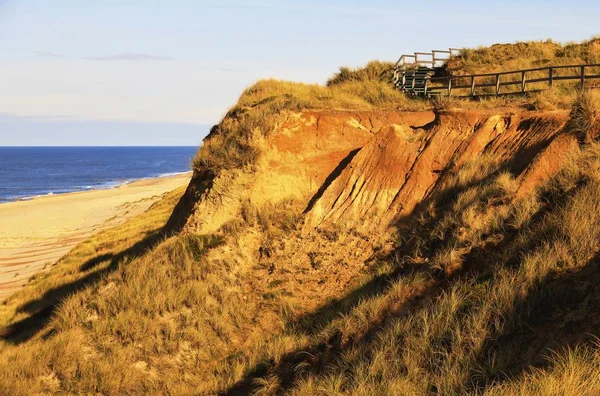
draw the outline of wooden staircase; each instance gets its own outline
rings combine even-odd
[[[396,63],[394,69],[394,76],[393,83],[396,88],[405,92],[411,97],[430,97],[440,92],[432,92],[428,91],[430,79],[435,76],[441,65],[446,61],[454,56],[459,49],[451,48],[448,50],[433,50],[430,52],[416,52],[413,54],[403,54]]]
[[[435,75],[437,69],[426,67],[419,67],[409,70],[402,70],[397,75],[397,80],[395,79],[394,83],[395,87],[407,93],[411,97],[429,97],[428,87],[430,78]]]

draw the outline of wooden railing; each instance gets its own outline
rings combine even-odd
[[[433,50],[430,52],[415,52],[412,54],[402,54],[396,63],[395,68],[406,65],[418,64],[429,65],[433,67],[440,62],[444,62],[451,58],[460,51],[460,49],[454,48],[449,48],[449,50]],[[439,54],[444,54],[441,56],[437,55]],[[408,59],[413,60],[409,62]]]
[[[581,89],[586,88],[587,80],[600,79],[600,64],[587,64],[585,65],[576,65],[554,66],[504,72],[466,75],[435,77],[428,78],[425,85],[425,95],[445,94],[449,96],[456,95],[464,97],[496,96],[539,91],[551,87],[558,81],[576,81]],[[517,86],[517,90],[503,90],[503,87],[513,87]],[[590,71],[594,74],[585,74]],[[574,69],[578,72],[573,73]]]

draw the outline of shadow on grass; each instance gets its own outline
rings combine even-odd
[[[103,262],[111,260],[108,266],[88,274],[77,280],[46,291],[40,298],[29,301],[18,307],[17,312],[30,314],[29,316],[0,330],[0,337],[9,342],[17,344],[28,341],[42,330],[49,323],[56,308],[64,298],[98,281],[116,269],[123,260],[135,257],[152,248],[164,238],[165,234],[162,230],[151,234],[128,248],[116,254],[105,254],[91,259],[81,265],[82,271],[92,268]]]
[[[474,393],[479,394],[492,384],[519,377],[532,368],[546,368],[552,361],[552,351],[559,351],[587,342],[591,343],[600,336],[600,329],[598,325],[600,314],[600,253],[582,268],[555,274],[550,274],[529,289],[526,297],[517,301],[512,310],[504,315],[506,326],[502,333],[486,341],[479,352],[477,359],[477,369],[471,372],[465,387]]]
[[[401,246],[392,252],[376,259],[382,262],[394,262],[398,263],[391,272],[378,276],[341,298],[328,303],[315,311],[305,315],[289,325],[293,332],[300,332],[310,336],[316,336],[328,326],[333,320],[349,313],[362,302],[376,296],[386,294],[396,280],[422,273],[428,281],[425,288],[405,301],[401,306],[390,306],[382,311],[377,319],[371,322],[369,329],[358,337],[346,335],[337,330],[325,340],[299,349],[279,357],[276,362],[261,363],[250,370],[243,379],[222,394],[229,395],[243,395],[250,394],[255,390],[257,380],[271,376],[277,377],[280,391],[284,392],[292,388],[296,380],[302,375],[323,373],[341,355],[355,346],[368,344],[377,338],[377,334],[393,319],[415,314],[460,279],[470,278],[487,278],[484,252],[480,249],[475,249],[465,256],[465,263],[460,269],[449,274],[426,263],[416,263],[401,259],[412,250],[412,246]],[[414,214],[397,220],[397,226],[402,229],[419,229],[426,234],[438,219],[434,218],[429,219],[427,224],[419,224],[419,216],[432,202],[449,209],[460,193],[478,185],[488,183],[507,167],[501,167],[497,171],[459,187],[439,192],[418,206]],[[435,253],[448,246],[451,241],[439,241],[429,246],[428,256],[433,257]],[[490,249],[502,249],[501,245],[487,248]],[[502,244],[509,243],[503,240]]]
[[[413,315],[448,289],[459,279],[474,278],[482,272],[483,268],[477,266],[479,251],[474,251],[464,259],[470,264],[448,276],[435,268],[425,264],[410,264],[397,269],[391,273],[377,277],[341,299],[326,305],[320,309],[299,319],[293,326],[296,331],[301,331],[308,335],[315,335],[334,319],[348,313],[362,302],[378,295],[383,295],[389,290],[393,283],[401,278],[424,273],[430,280],[425,288],[405,301],[401,306],[390,306],[379,312],[379,317],[371,322],[369,328],[358,337],[344,334],[338,329],[325,340],[296,350],[280,357],[276,365],[273,360],[268,364],[263,363],[256,366],[240,381],[222,394],[227,395],[247,395],[256,390],[257,379],[272,376],[277,376],[280,391],[284,392],[291,389],[299,377],[309,374],[316,375],[326,373],[328,368],[344,353],[359,345],[363,346],[376,340],[378,335],[394,319]],[[311,325],[311,322],[320,320],[318,326]],[[319,318],[319,315],[324,315],[326,319]]]
[[[110,261],[107,266],[92,272],[72,282],[47,290],[42,297],[27,302],[18,307],[17,312],[30,314],[26,317],[0,330],[0,338],[15,345],[28,341],[42,331],[50,321],[56,309],[65,298],[97,282],[118,268],[122,262],[139,256],[152,249],[166,238],[181,231],[186,222],[176,218],[172,215],[166,225],[160,229],[149,234],[144,238],[121,252],[113,254],[105,254],[91,258],[79,267],[82,273],[93,269],[104,262]],[[193,205],[189,205],[184,194],[177,205],[179,209],[177,213],[185,220],[190,216]],[[51,336],[51,330],[43,336]],[[190,213],[184,213],[186,209]]]
[[[435,298],[460,282],[471,282],[475,285],[484,284],[494,277],[494,264],[490,257],[502,254],[511,245],[511,255],[504,264],[508,268],[518,268],[524,252],[534,250],[551,240],[553,230],[542,230],[530,240],[522,241],[516,240],[519,230],[510,227],[507,223],[500,227],[505,230],[503,239],[473,248],[464,258],[462,267],[447,274],[440,269],[428,264],[436,254],[452,246],[453,242],[451,238],[432,240],[429,234],[440,218],[427,218],[423,224],[420,217],[432,202],[441,214],[452,208],[458,196],[473,187],[490,183],[501,172],[508,171],[514,174],[514,165],[503,164],[492,174],[480,177],[465,185],[436,192],[416,208],[414,214],[398,219],[396,223],[401,236],[403,231],[413,236],[413,242],[399,244],[395,251],[379,260],[396,263],[391,272],[377,277],[338,300],[333,301],[302,317],[290,325],[292,332],[314,337],[317,341],[294,351],[259,364],[249,370],[244,378],[223,393],[227,395],[243,395],[253,393],[261,379],[276,378],[279,385],[278,392],[283,393],[291,389],[299,378],[306,375],[317,375],[327,373],[340,357],[357,346],[364,347],[375,340],[380,333],[395,319],[412,315],[434,302]],[[358,336],[344,334],[338,329],[329,329],[328,333],[320,335],[335,319],[351,313],[361,302],[388,292],[394,281],[421,273],[428,281],[423,289],[398,306],[388,306],[369,323],[369,328]],[[561,286],[561,280],[552,280],[549,284],[536,285],[545,291],[538,298],[539,304],[548,303],[559,286],[564,292],[573,288]],[[544,353],[560,344],[547,345],[538,347],[531,359],[524,359],[520,370],[544,359]],[[415,250],[415,244],[419,244],[419,249],[428,260],[416,265],[405,259]],[[507,337],[506,344],[521,342],[520,349],[525,349],[533,340],[517,333],[513,338]],[[531,224],[541,223],[551,206],[545,206],[531,217]],[[495,344],[501,341],[496,340],[482,349],[481,362],[496,349]],[[545,327],[538,328],[537,332],[546,331],[552,334],[557,323],[546,317]],[[552,197],[553,207],[563,205],[572,191],[561,196]],[[515,315],[530,312],[526,308],[516,307]],[[552,302],[557,307],[562,307],[566,303],[560,298]],[[483,389],[476,381],[473,372],[473,390]],[[582,291],[579,296],[590,296],[590,288]],[[578,275],[566,284],[577,283]],[[542,318],[549,311],[540,309]],[[525,307],[531,307],[531,302],[525,302]],[[577,298],[573,299],[573,308],[577,303]],[[536,328],[524,321],[525,326]],[[500,336],[498,340],[503,340],[505,336]],[[512,369],[511,374],[519,371]]]
[[[259,364],[250,370],[243,379],[226,391],[222,395],[245,395],[252,394],[256,389],[256,380],[270,376],[276,376],[278,380],[280,393],[292,388],[296,380],[300,375],[309,373],[317,375],[324,372],[330,364],[346,350],[353,345],[368,342],[384,324],[381,322],[376,325],[371,326],[365,335],[359,338],[352,338],[344,340],[345,336],[340,330],[336,330],[326,340],[307,346],[286,354],[278,358],[278,364],[273,361]],[[398,270],[392,274],[379,277],[332,304],[324,307],[309,316],[317,318],[318,312],[324,312],[331,313],[334,306],[343,307],[348,311],[362,300],[385,292],[393,279],[415,272],[423,271],[418,265],[404,271]],[[406,314],[419,305],[419,301],[433,294],[435,290],[440,290],[437,282],[422,293],[408,300],[400,310]],[[388,321],[396,312],[387,312],[382,316]],[[315,319],[304,318],[299,321],[302,325]],[[316,332],[317,328],[306,328],[308,334]],[[297,369],[303,367],[302,371]]]
[[[116,256],[113,254],[104,254],[97,256],[87,261],[80,266],[80,271],[82,272],[86,272],[97,266],[102,263],[113,259]]]

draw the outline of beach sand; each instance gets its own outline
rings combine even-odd
[[[79,243],[99,231],[116,225],[143,212],[159,199],[162,194],[188,184],[192,173],[188,174],[136,181],[113,189],[89,191],[41,197],[30,200],[0,204],[0,301],[27,283],[31,276],[49,267]]]

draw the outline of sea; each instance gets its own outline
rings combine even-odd
[[[0,203],[29,199],[41,196],[99,189],[109,189],[133,181],[148,178],[180,174],[191,170],[191,162],[199,147],[0,147]]]

